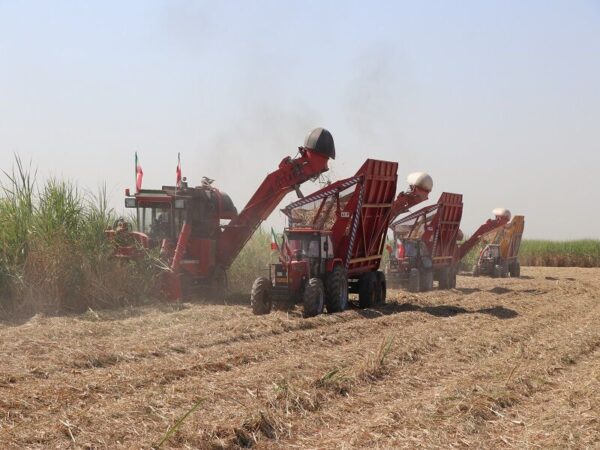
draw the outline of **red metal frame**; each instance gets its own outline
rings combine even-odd
[[[443,192],[436,204],[427,206],[393,223],[390,227],[395,230],[398,226],[412,223],[411,233],[418,226],[424,226],[424,230],[420,238],[426,246],[432,259],[434,268],[455,264],[458,246],[457,241],[463,209],[462,194]]]
[[[353,177],[338,181],[322,189],[287,206],[283,211],[291,220],[293,209],[321,200],[321,204],[312,223],[314,225],[323,212],[325,201],[329,198],[336,197],[336,204],[339,209],[339,193],[355,187],[345,206],[337,211],[334,223],[330,227],[334,258],[339,258],[347,268],[349,277],[353,277],[368,271],[377,270],[380,264],[387,230],[391,216],[397,182],[398,163],[368,159]],[[310,229],[312,227],[294,228],[292,223],[289,230]]]
[[[245,244],[250,238],[258,227],[272,212],[286,195],[303,183],[318,176],[328,170],[328,156],[305,148],[299,148],[300,157],[293,159],[287,156],[279,165],[278,170],[267,175],[265,179],[242,211],[225,226],[217,241],[217,263],[224,268],[229,268]]]
[[[508,218],[504,216],[499,216],[494,219],[490,219],[480,226],[470,238],[459,246],[458,253],[458,259],[459,261],[463,259],[481,240],[485,235],[501,227],[502,227],[508,223]]]

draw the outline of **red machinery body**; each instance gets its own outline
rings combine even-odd
[[[289,217],[289,227],[285,230],[280,263],[272,265],[269,279],[261,277],[255,281],[252,291],[252,303],[254,312],[260,314],[269,312],[274,301],[303,301],[305,317],[320,314],[326,305],[328,312],[342,311],[347,307],[348,293],[359,293],[359,306],[368,307],[385,301],[386,284],[383,272],[379,271],[387,231],[394,212],[426,199],[428,192],[412,185],[411,190],[395,198],[398,163],[368,159],[353,177],[338,181],[287,206],[283,211]]]
[[[287,157],[282,160],[277,170],[268,174],[248,203],[239,214],[228,195],[211,186],[212,180],[204,179],[202,185],[197,187],[188,187],[186,181],[179,186],[164,186],[159,190],[143,190],[125,199],[126,207],[137,209],[138,237],[138,247],[160,249],[160,259],[165,263],[165,273],[163,279],[163,288],[167,297],[172,301],[181,299],[184,295],[183,289],[198,284],[226,287],[226,271],[263,220],[269,216],[286,194],[299,188],[302,183],[317,177],[328,169],[328,159],[336,157],[333,139],[327,130],[316,129],[308,136],[304,147],[299,147],[299,156],[295,158]],[[118,244],[116,254],[131,252]],[[228,220],[228,224],[222,224],[222,220]],[[112,229],[106,233],[111,236]]]
[[[444,192],[440,197],[437,203],[423,208],[397,221],[391,225],[394,235],[394,248],[390,253],[390,260],[387,270],[387,280],[392,285],[408,285],[410,291],[424,291],[432,289],[434,280],[438,281],[441,289],[454,287],[456,282],[458,246],[457,242],[460,236],[460,225],[463,208],[462,195]]]

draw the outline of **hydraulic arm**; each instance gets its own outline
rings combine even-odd
[[[308,136],[304,147],[299,148],[300,156],[294,159],[287,157],[279,164],[279,169],[267,175],[267,176],[242,211],[225,226],[218,240],[217,247],[217,262],[220,267],[228,269],[245,244],[262,222],[268,217],[287,194],[298,189],[299,185],[318,176],[328,170],[328,161],[330,157],[335,159],[335,151],[332,137],[326,129],[317,129]],[[321,135],[313,136],[319,130]]]

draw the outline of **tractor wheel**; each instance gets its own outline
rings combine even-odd
[[[368,308],[373,306],[375,302],[376,295],[377,283],[375,272],[368,272],[363,274],[360,278],[359,283],[359,308]]]
[[[423,292],[429,291],[433,289],[433,279],[434,279],[432,270],[423,270],[420,275],[421,276],[420,283],[420,290]]]
[[[513,265],[514,272],[511,272],[511,277],[519,278],[520,276],[520,263],[519,261],[515,261],[515,262]]]
[[[270,313],[272,306],[272,301],[269,297],[269,290],[271,286],[270,280],[264,277],[258,277],[255,281],[252,287],[251,294],[251,305],[254,314],[261,315]]]
[[[418,269],[414,268],[412,268],[409,273],[408,288],[409,292],[419,292],[421,283],[420,282],[420,273]]]
[[[508,277],[509,273],[509,267],[508,263],[505,262],[501,267],[502,267],[502,270],[501,277],[504,278]]]
[[[474,265],[472,271],[472,276],[475,277],[479,277],[480,273],[480,270],[478,265]]]
[[[439,289],[449,289],[451,285],[450,275],[450,271],[448,267],[443,267],[439,272]]]
[[[494,266],[493,277],[496,278],[500,278],[502,277],[503,269],[501,265],[496,265]]]
[[[375,301],[376,305],[383,305],[386,303],[387,291],[387,285],[385,273],[381,271],[377,271],[376,274],[377,288]]]
[[[320,278],[311,278],[306,285],[303,297],[304,315],[305,318],[317,316],[323,312],[325,295],[323,283]]]
[[[337,265],[327,277],[325,281],[326,303],[328,313],[342,312],[347,308],[348,298],[348,281],[346,269],[341,265]]]
[[[455,268],[451,268],[449,272],[449,288],[452,289],[456,288],[457,276],[456,270]]]

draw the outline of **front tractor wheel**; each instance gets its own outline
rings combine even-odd
[[[369,308],[373,306],[376,300],[377,281],[376,277],[375,272],[367,272],[362,275],[359,280],[359,308]]]
[[[272,302],[269,296],[269,290],[271,286],[270,280],[264,277],[258,277],[253,284],[251,292],[251,304],[254,315],[262,315],[270,313],[272,306]]]
[[[433,289],[434,275],[433,271],[429,269],[424,269],[420,274],[421,278],[420,279],[420,291],[423,292],[431,291]]]
[[[305,318],[317,316],[323,312],[324,304],[324,295],[325,297],[323,282],[318,278],[311,278],[308,282],[305,289],[303,298],[304,314]]]
[[[500,278],[502,277],[503,269],[501,265],[495,265],[494,267],[493,274],[493,278]]]
[[[325,285],[327,312],[330,313],[342,312],[347,308],[348,300],[348,282],[347,273],[344,267],[338,264],[328,276],[327,276]]]
[[[409,273],[408,285],[408,289],[410,293],[411,292],[415,293],[420,291],[420,273],[418,269],[416,268],[412,268]]]

